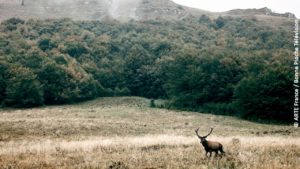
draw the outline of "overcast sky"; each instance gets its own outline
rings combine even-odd
[[[291,12],[295,14],[299,19],[300,15],[300,0],[173,0],[175,3],[183,5],[201,9],[214,12],[221,12],[239,8],[239,9],[256,8],[260,8],[267,7],[271,9],[275,12],[283,13],[287,12]]]

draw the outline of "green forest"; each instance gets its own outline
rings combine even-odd
[[[269,120],[287,123],[292,122],[293,89],[292,84],[293,77],[291,40],[292,36],[291,31],[281,27],[273,27],[261,24],[254,18],[224,17],[211,18],[205,15],[198,17],[188,17],[182,20],[174,21],[157,20],[120,22],[111,20],[101,21],[73,21],[69,19],[43,20],[24,20],[13,18],[0,23],[0,107],[32,107],[46,105],[74,103],[99,97],[110,96],[139,96],[154,99],[164,99],[168,101],[165,107],[170,108],[229,115],[252,120]]]

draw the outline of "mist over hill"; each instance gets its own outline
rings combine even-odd
[[[266,8],[258,9],[236,10],[220,13],[214,13],[202,10],[181,6],[169,0],[50,0],[24,0],[24,5],[22,5],[22,0],[0,0],[0,21],[14,17],[18,17],[24,19],[39,19],[70,18],[76,20],[98,20],[113,19],[121,21],[136,20],[164,19],[167,20],[181,20],[191,15],[198,16],[205,14],[213,17],[221,15],[261,16],[261,15],[270,16],[287,17],[291,18],[295,17],[292,13],[280,14],[273,13],[270,9]]]
[[[0,10],[1,20],[6,19],[13,17],[20,17],[25,19],[32,18],[40,19],[53,18],[71,18],[77,20],[101,20],[105,19],[110,18],[122,21],[126,21],[131,19],[136,20],[152,19],[162,17],[170,18],[174,19],[184,17],[190,13],[186,11],[183,8],[176,4],[171,1],[165,0],[96,0],[55,0],[51,1],[45,0],[25,0],[23,5],[21,5],[21,0],[6,1],[2,0],[0,2]]]

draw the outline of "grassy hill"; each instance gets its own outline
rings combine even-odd
[[[248,119],[269,120],[292,123],[293,113],[289,105],[293,104],[291,98],[293,91],[290,85],[293,81],[293,71],[290,63],[293,59],[292,39],[292,35],[289,31],[293,24],[292,20],[286,18],[274,23],[283,25],[278,27],[270,26],[254,18],[224,17],[212,18],[204,15],[200,17],[190,16],[182,20],[172,21],[161,20],[133,21],[122,23],[115,21],[74,21],[69,19],[51,20],[32,20],[26,21],[14,18],[0,23],[0,106],[28,107],[42,105],[72,103],[104,96],[138,96],[150,98],[162,98],[172,100],[172,106],[179,108],[200,109],[221,114],[235,115]],[[265,16],[271,21],[273,16]]]
[[[280,14],[272,12],[271,9],[266,8],[256,9],[245,9],[247,10],[236,9],[226,12],[216,13],[192,8],[179,5],[170,0],[55,0],[51,1],[45,0],[25,0],[23,5],[21,5],[21,0],[0,0],[0,21],[6,20],[12,17],[18,17],[24,19],[45,19],[70,18],[76,20],[102,20],[113,19],[121,21],[138,20],[162,19],[167,20],[181,20],[189,16],[199,17],[204,14],[214,18],[219,16],[250,17],[264,18],[265,15],[274,20],[282,20],[282,18],[294,18],[295,16],[291,13]]]
[[[300,148],[299,131],[290,126],[260,124],[242,120],[233,117],[219,116],[208,114],[201,114],[193,112],[167,110],[149,107],[150,100],[137,97],[105,97],[79,104],[59,106],[51,106],[29,109],[0,109],[0,168],[123,168],[199,168],[257,168],[264,169],[287,168],[294,169],[299,166]],[[226,156],[221,159],[217,158],[207,159],[204,155],[204,151],[193,131],[200,126],[200,133],[206,134],[210,127],[214,127],[214,132],[208,139],[222,142],[225,148]]]
[[[19,17],[25,19],[34,18],[32,19],[63,18],[71,18],[75,20],[104,20],[110,18],[122,21],[127,21],[131,19],[136,20],[146,20],[150,19],[163,18],[168,20],[181,19],[189,15],[193,12],[198,15],[210,12],[199,10],[195,13],[195,10],[187,7],[180,6],[169,0],[136,0],[57,0],[53,1],[41,0],[25,0],[25,5],[21,6],[21,0],[7,1],[0,0],[0,21],[6,19],[13,17]]]

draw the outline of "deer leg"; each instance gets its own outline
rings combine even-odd
[[[220,149],[221,154],[225,154],[225,151],[224,153],[222,146]]]
[[[211,157],[212,153],[210,150],[209,154],[210,152],[210,156],[208,157]]]
[[[219,156],[218,155],[218,150],[216,150],[215,153],[215,157]]]
[[[221,159],[223,156],[223,154],[221,150],[220,151],[219,149],[220,153],[219,155]]]

